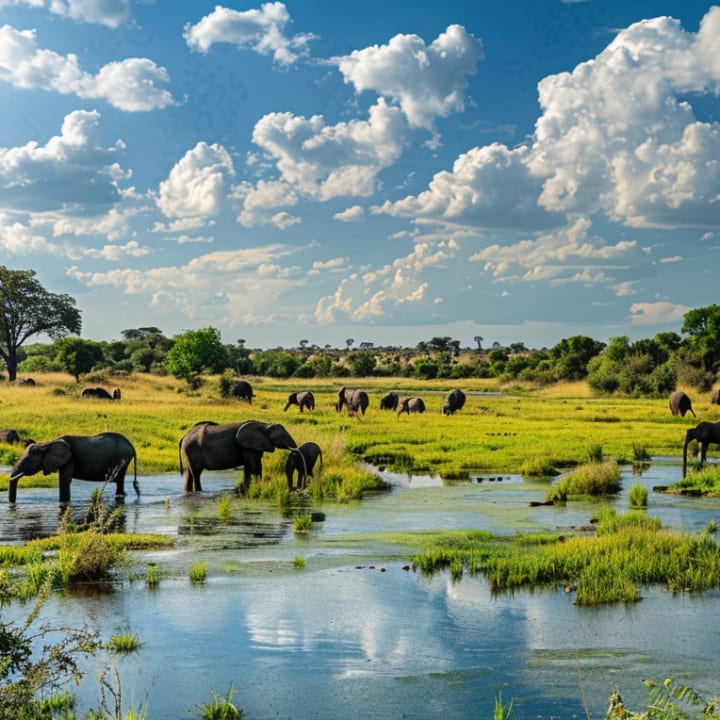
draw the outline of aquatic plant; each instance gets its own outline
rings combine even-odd
[[[218,515],[220,522],[227,523],[230,517],[231,508],[232,504],[232,497],[228,494],[221,494],[218,500]]]
[[[153,589],[158,587],[160,583],[160,572],[158,568],[154,563],[150,563],[147,568],[145,581],[147,587]]]
[[[308,514],[303,514],[296,517],[293,522],[293,529],[296,534],[303,534],[308,532],[312,529],[313,523],[312,519],[312,515]]]
[[[563,502],[570,496],[577,495],[586,495],[595,496],[613,494],[619,492],[621,475],[618,463],[614,459],[600,463],[590,463],[581,466],[570,472],[548,490],[547,495],[548,501]]]
[[[306,565],[305,560],[302,556],[296,556],[293,562],[294,567],[297,569],[304,569]]]
[[[104,645],[109,649],[118,654],[127,654],[136,652],[140,649],[141,645],[140,641],[137,635],[128,633],[121,633],[112,635],[109,641]]]
[[[205,562],[195,562],[190,568],[189,575],[190,582],[194,584],[201,584],[205,582],[207,578],[207,566]]]
[[[630,487],[629,494],[629,502],[630,506],[636,508],[647,507],[648,501],[648,493],[646,487],[639,483],[635,483]]]
[[[244,710],[237,708],[232,702],[234,691],[232,682],[225,698],[219,697],[214,689],[211,690],[213,697],[213,702],[198,706],[201,711],[201,720],[240,720],[244,714]]]

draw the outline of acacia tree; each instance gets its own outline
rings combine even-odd
[[[75,301],[70,295],[49,293],[39,282],[34,270],[11,270],[4,266],[0,266],[0,356],[7,366],[10,382],[17,378],[18,350],[30,337],[40,334],[45,334],[54,339],[70,334],[80,335],[81,327],[80,311],[75,307]]]

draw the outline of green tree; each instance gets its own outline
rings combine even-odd
[[[685,314],[682,332],[689,336],[687,341],[691,349],[696,353],[702,365],[702,369],[708,372],[715,372],[720,364],[720,306],[714,304],[710,306],[692,310]]]
[[[220,331],[212,327],[208,327],[200,330],[191,330],[175,337],[175,341],[167,356],[167,370],[177,378],[186,380],[191,385],[197,382],[199,375],[204,372],[221,373],[228,365],[227,351],[221,340]]]
[[[103,361],[104,357],[103,349],[99,343],[79,338],[72,338],[64,337],[56,340],[54,344],[55,352],[55,360],[61,365],[64,370],[75,377],[76,382],[80,383],[80,375],[89,372],[94,366]]]
[[[75,306],[75,301],[72,297],[48,292],[35,277],[36,273],[32,270],[11,270],[4,266],[0,266],[0,355],[8,369],[9,381],[17,378],[18,350],[30,337],[40,334],[45,334],[54,339],[70,334],[79,334],[81,330],[81,321],[80,312]]]
[[[376,362],[375,353],[365,350],[353,351],[348,355],[347,362],[352,368],[353,375],[357,377],[364,377],[372,375],[375,368]]]
[[[588,362],[605,348],[605,344],[586,336],[579,335],[563,339],[550,350],[551,357],[555,362],[554,373],[556,378],[560,380],[580,380],[586,377],[588,373]]]

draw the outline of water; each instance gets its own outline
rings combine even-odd
[[[513,718],[564,718],[583,716],[604,717],[610,693],[619,687],[628,706],[639,711],[647,699],[642,679],[672,676],[712,695],[720,684],[720,593],[674,596],[657,587],[643,588],[641,603],[581,609],[563,589],[492,596],[483,578],[466,578],[455,585],[444,572],[427,579],[407,568],[406,554],[379,541],[356,542],[354,535],[379,531],[443,528],[483,528],[495,532],[582,527],[604,502],[626,511],[628,487],[637,481],[650,489],[649,512],[662,518],[663,525],[696,531],[720,515],[720,500],[653,494],[652,487],[677,480],[678,467],[656,462],[639,475],[624,471],[623,492],[612,500],[570,503],[565,507],[529,507],[530,500],[543,500],[547,483],[528,483],[516,476],[444,484],[438,479],[388,475],[395,490],[356,503],[324,506],[325,519],[305,538],[294,536],[289,520],[274,509],[250,504],[232,510],[230,524],[217,523],[216,493],[234,486],[233,473],[209,473],[202,497],[184,497],[178,475],[141,478],[143,496],[126,498],[127,531],[165,533],[178,537],[176,549],[140,555],[138,563],[156,562],[163,573],[160,587],[149,591],[142,581],[127,583],[110,593],[54,596],[43,611],[44,618],[74,627],[97,626],[105,637],[122,631],[137,634],[143,644],[139,653],[117,660],[126,704],[147,702],[152,720],[199,717],[198,706],[234,686],[236,703],[250,720],[365,717],[382,718],[446,718],[491,717],[496,697],[515,701]],[[33,533],[51,531],[57,520],[57,490],[21,490],[15,510],[0,504],[0,542],[18,541]],[[98,656],[87,663],[88,674],[78,690],[81,709],[97,705],[97,674],[112,658]],[[186,570],[200,559],[209,565],[206,585],[191,586]],[[73,482],[73,504],[81,509],[94,485]],[[306,568],[294,569],[293,560],[301,555]]]

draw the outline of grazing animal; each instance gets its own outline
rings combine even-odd
[[[14,429],[4,429],[0,431],[0,442],[8,444],[18,444],[22,441],[18,432]]]
[[[453,415],[456,411],[461,410],[465,403],[466,399],[465,393],[457,388],[449,392],[446,396],[443,403],[442,414],[445,415]]]
[[[394,411],[397,409],[399,401],[399,397],[398,393],[394,391],[390,391],[385,394],[380,400],[380,409],[385,409]]]
[[[363,416],[369,404],[369,398],[367,393],[363,390],[353,390],[343,387],[338,393],[338,401],[336,404],[336,409],[339,413],[345,405],[347,407],[348,415],[356,415],[359,411]]]
[[[697,426],[686,431],[683,447],[683,479],[686,475],[687,469],[687,452],[689,443],[693,440],[697,440],[700,444],[700,464],[702,468],[706,462],[707,451],[709,444],[720,444],[720,423],[700,422]]]
[[[424,413],[426,408],[423,399],[419,397],[413,397],[411,398],[407,398],[402,401],[400,409],[398,411],[398,419],[403,412],[408,414],[413,413]]]
[[[315,410],[315,397],[311,391],[301,391],[292,393],[288,396],[288,400],[284,408],[286,412],[291,405],[296,405],[299,407],[301,414],[306,408],[310,411]]]
[[[669,404],[670,410],[673,416],[681,415],[683,418],[688,411],[695,417],[697,417],[692,407],[691,401],[688,395],[681,391],[674,391],[669,397]]]
[[[18,381],[18,385],[25,386],[33,387],[37,384],[36,383],[33,378],[29,377],[27,378],[23,378]]]
[[[119,400],[121,397],[121,393],[120,389],[116,387],[111,392],[104,388],[99,386],[90,386],[84,388],[81,393],[82,398],[100,399],[109,400]]]

